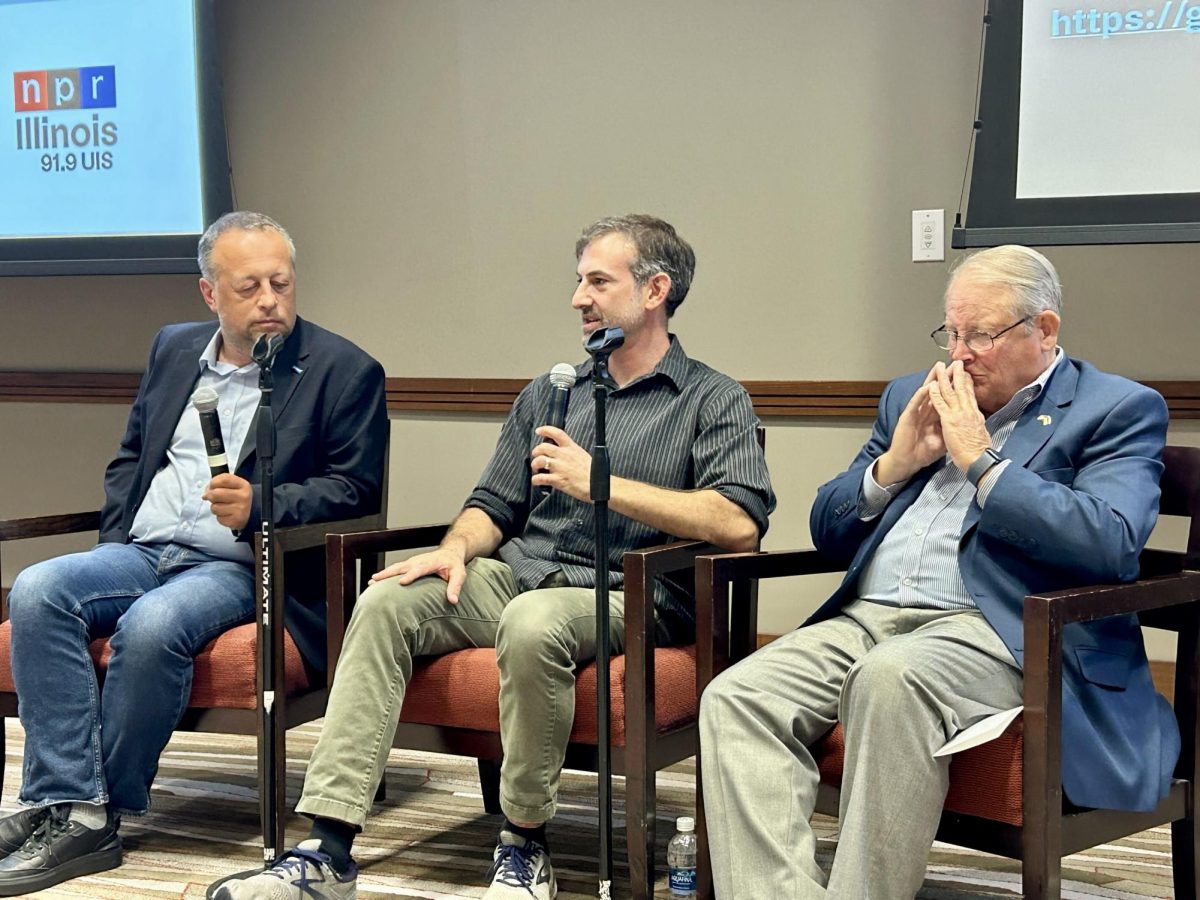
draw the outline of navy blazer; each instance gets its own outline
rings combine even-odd
[[[1024,410],[1001,453],[1012,461],[996,479],[983,510],[973,501],[965,518],[959,548],[960,571],[970,595],[1019,664],[1023,665],[1023,598],[1027,595],[1137,578],[1139,555],[1156,521],[1168,414],[1164,400],[1156,391],[1069,357],[1060,361],[1042,393]],[[1066,625],[1063,637],[1063,788],[1070,800],[1079,806],[1148,811],[1166,794],[1180,747],[1179,729],[1170,705],[1154,689],[1136,616]],[[876,519],[863,523],[856,513],[865,469],[888,448],[899,416],[926,376],[917,372],[893,381],[884,391],[872,435],[846,471],[820,488],[809,519],[817,550],[849,567],[840,588],[808,621],[829,618],[854,597],[863,567],[889,530],[916,499],[941,461],[917,473]]]
[[[274,518],[278,527],[369,515],[379,511],[384,454],[388,432],[383,370],[379,363],[349,341],[299,317],[275,359],[271,407],[276,425]],[[168,446],[200,375],[199,357],[218,328],[215,322],[168,325],[157,334],[117,454],[106,470],[100,532],[100,542],[129,542],[130,527],[155,475],[166,463]],[[325,659],[325,585],[318,573],[295,578],[288,568],[287,627],[306,661],[321,669]],[[255,494],[248,526],[238,539],[250,541],[261,518],[259,475],[252,426],[233,471],[251,482]]]

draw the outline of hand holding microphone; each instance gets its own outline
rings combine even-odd
[[[564,427],[571,389],[577,379],[575,369],[570,363],[558,363],[552,369],[549,376],[551,388],[548,404],[545,425],[559,429]],[[537,498],[546,498],[551,492],[551,488],[544,485],[536,489]],[[544,466],[540,469],[534,464],[533,473],[537,474],[541,471],[549,471]],[[548,465],[548,460],[543,458]]]
[[[218,522],[237,533],[249,522],[253,496],[251,485],[248,481],[230,473],[217,410],[219,399],[217,393],[211,387],[201,387],[192,396],[192,402],[199,414],[206,453],[212,479],[202,495],[202,499],[208,501]]]

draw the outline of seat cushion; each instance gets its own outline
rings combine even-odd
[[[248,623],[225,632],[203,648],[194,660],[193,684],[188,706],[199,708],[225,708],[254,709],[256,705],[256,689],[255,680],[257,644],[255,623]],[[285,687],[288,697],[308,689],[309,682],[301,656],[290,636],[285,633],[284,646]],[[10,659],[11,624],[5,620],[0,626],[0,692],[15,692]],[[99,672],[103,674],[107,667],[111,653],[108,639],[98,639],[90,644],[90,652]]]
[[[950,811],[1020,826],[1023,820],[1022,778],[1023,770],[1023,717],[1019,715],[999,738],[953,755],[950,769],[950,784],[944,807]],[[819,767],[822,783],[835,787],[840,785],[843,770],[845,751],[843,730],[840,723],[811,748]]]
[[[494,648],[459,650],[442,656],[416,660],[401,715],[402,721],[492,732],[499,732],[499,675]],[[665,732],[694,720],[697,715],[695,645],[683,647],[657,648],[655,652],[655,714],[657,731]],[[570,741],[591,744],[597,744],[596,665],[591,663],[578,670],[576,682],[576,710]],[[613,746],[625,746],[625,655],[612,657],[610,666],[611,734]]]

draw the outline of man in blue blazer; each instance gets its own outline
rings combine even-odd
[[[1022,606],[1025,595],[1137,577],[1139,556],[1156,520],[1168,410],[1157,392],[1066,356],[1057,344],[1062,292],[1052,263],[1030,248],[1006,245],[966,257],[951,275],[945,295],[945,324],[932,334],[951,362],[891,382],[883,395],[871,437],[845,472],[820,488],[809,523],[818,550],[849,568],[842,585],[804,625],[718,677],[704,696],[701,716],[705,796],[717,896],[910,900],[920,886],[948,784],[949,759],[932,754],[960,729],[1022,702]],[[1064,632],[1063,787],[1070,801],[1086,806],[1150,811],[1166,793],[1180,744],[1174,713],[1152,685],[1138,622],[1131,616],[1068,626]],[[841,720],[846,742],[838,848],[828,880],[815,862],[815,837],[809,827],[819,776],[808,748]]]
[[[262,515],[253,427],[261,394],[250,348],[263,333],[284,338],[273,364],[274,388],[270,401],[276,426],[274,516],[277,527],[377,513],[388,427],[382,367],[354,344],[295,315],[295,246],[282,226],[260,213],[236,212],[217,220],[200,240],[201,294],[219,321],[167,326],[157,336],[117,454],[106,471],[99,544],[89,551],[49,560],[22,571],[9,594],[13,672],[26,739],[21,802],[27,808],[0,821],[0,897],[30,893],[77,876],[113,868],[121,862],[120,816],[146,814],[158,758],[188,701],[194,654],[223,631],[253,619],[255,598],[251,538]],[[322,579],[309,577],[307,585],[289,584],[288,627],[308,664],[323,668],[324,591]],[[199,388],[214,395],[231,471],[213,476],[197,412],[188,399]],[[112,657],[101,689],[87,651],[90,640],[111,636]]]

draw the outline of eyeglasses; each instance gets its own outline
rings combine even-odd
[[[961,340],[970,350],[976,353],[982,353],[992,350],[996,339],[1020,325],[1030,321],[1034,316],[1027,316],[994,334],[978,331],[959,333],[948,329],[944,325],[930,333],[930,337],[938,347],[944,350],[950,350]]]

